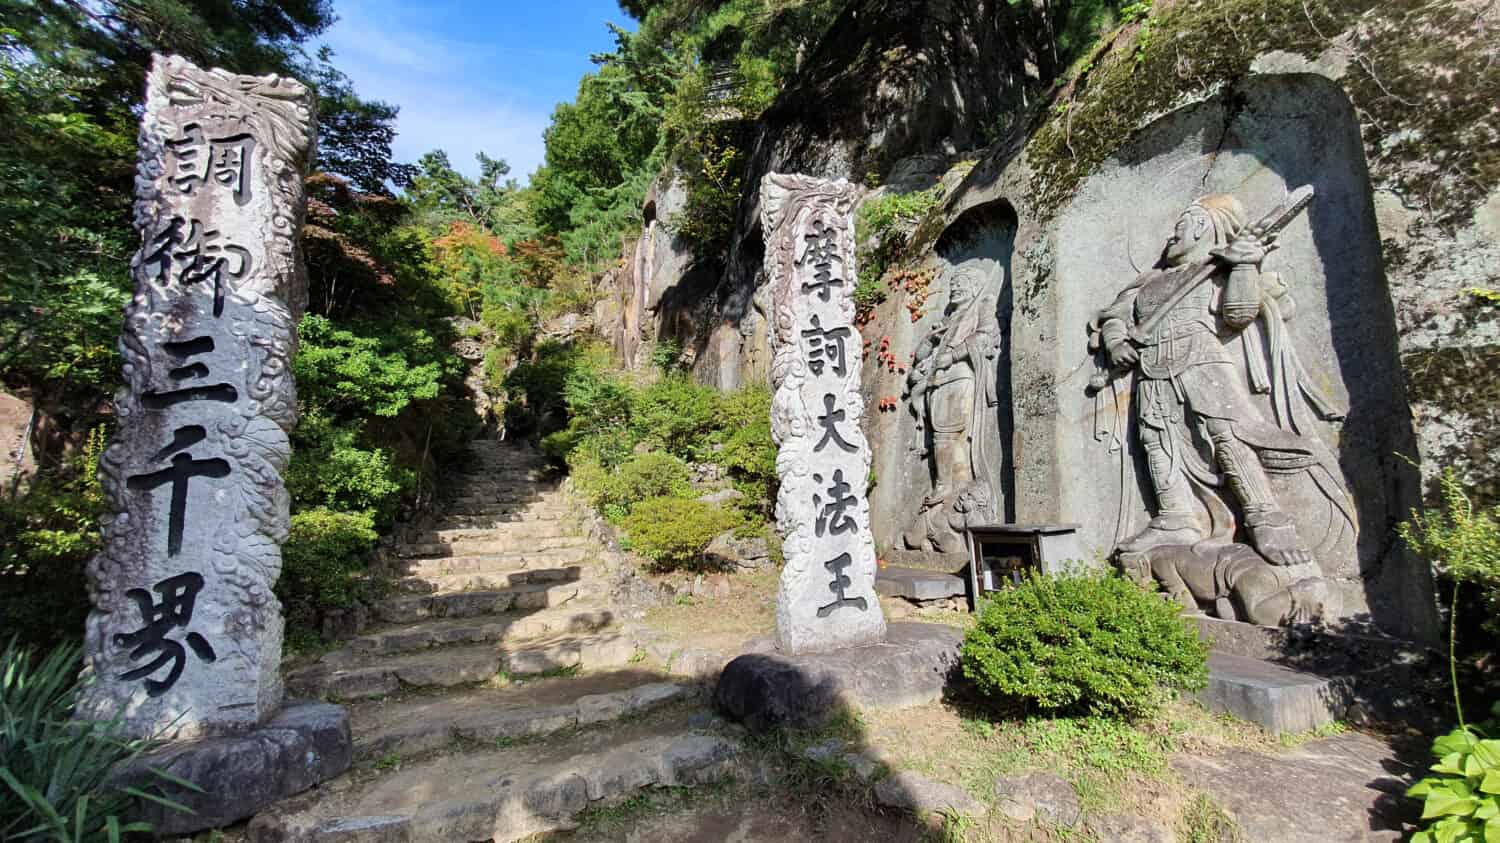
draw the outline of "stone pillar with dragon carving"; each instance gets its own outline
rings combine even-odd
[[[785,559],[777,606],[777,627],[780,649],[793,655],[880,642],[887,628],[874,587],[876,562],[866,490],[871,464],[870,447],[862,428],[864,401],[859,388],[864,347],[854,320],[853,188],[846,182],[772,173],[762,179],[762,213],[773,308],[771,332],[773,397],[771,429],[778,446],[777,469],[781,481],[776,516],[784,539]]]
[[[128,736],[169,740],[166,746],[117,773],[127,784],[159,785],[147,768],[161,769],[198,784],[199,791],[172,794],[197,812],[190,815],[141,806],[159,833],[183,833],[239,820],[278,797],[304,789],[347,768],[350,758],[347,713],[318,702],[283,707],[281,607],[273,590],[282,568],[281,547],[289,528],[289,496],[284,484],[298,408],[291,366],[307,288],[299,239],[305,208],[303,180],[314,150],[314,92],[292,79],[199,69],[180,57],[156,56],[148,76],[146,105],[140,126],[134,221],[142,244],[130,263],[135,293],[127,306],[120,343],[125,384],[114,400],[118,427],[100,459],[100,479],[114,513],[103,521],[104,547],[86,568],[92,608],[86,623],[85,686],[76,717],[119,721]]]

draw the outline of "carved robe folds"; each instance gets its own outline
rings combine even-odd
[[[1162,266],[1138,277],[1096,321],[1095,346],[1102,348],[1118,379],[1097,386],[1116,395],[1133,380],[1135,432],[1155,500],[1151,522],[1132,536],[1119,535],[1118,562],[1137,577],[1156,579],[1190,609],[1206,608],[1223,617],[1269,624],[1309,621],[1338,611],[1317,560],[1348,546],[1357,528],[1353,509],[1337,462],[1314,428],[1318,421],[1340,417],[1307,379],[1282,327],[1292,311],[1290,294],[1279,276],[1259,271],[1275,231],[1306,205],[1279,209],[1256,226],[1247,225],[1242,205],[1230,196],[1206,196],[1185,211],[1165,251]],[[1329,510],[1320,530],[1299,529],[1292,513],[1307,504],[1278,496],[1271,476],[1296,476]]]

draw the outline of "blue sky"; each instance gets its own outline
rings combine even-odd
[[[443,147],[459,170],[477,176],[476,151],[509,161],[513,175],[525,179],[543,160],[542,133],[556,104],[573,99],[579,77],[593,68],[589,54],[609,51],[615,44],[605,22],[634,26],[614,0],[405,0],[337,0],[334,5],[340,20],[324,34],[323,41],[335,51],[334,65],[350,76],[361,96],[393,102],[401,108],[394,151],[398,160],[413,161],[430,149]]]

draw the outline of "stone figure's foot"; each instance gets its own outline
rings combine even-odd
[[[1276,518],[1270,518],[1248,526],[1251,542],[1260,553],[1273,565],[1286,566],[1313,562],[1312,554],[1301,546],[1295,527],[1285,515],[1278,513]]]
[[[1151,521],[1145,529],[1121,543],[1117,549],[1122,553],[1138,553],[1166,545],[1192,545],[1204,538],[1203,533],[1190,518],[1178,516],[1159,516]]]
[[[1307,624],[1316,622],[1330,615],[1336,615],[1339,608],[1336,604],[1336,598],[1331,585],[1327,580],[1320,577],[1313,577],[1294,582],[1287,590],[1291,598],[1291,608],[1287,616],[1287,622],[1294,624]]]

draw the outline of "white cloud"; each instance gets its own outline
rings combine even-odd
[[[446,150],[455,168],[472,176],[479,174],[475,154],[481,151],[510,163],[513,176],[524,179],[542,163],[544,152],[542,133],[549,121],[552,104],[509,92],[493,74],[506,67],[525,68],[528,54],[536,55],[545,51],[496,47],[476,42],[461,41],[423,28],[420,17],[385,0],[346,0],[340,4],[340,18],[323,39],[335,51],[334,64],[351,78],[362,97],[387,101],[400,107],[394,153],[398,160],[413,162],[422,154],[438,147]]]

